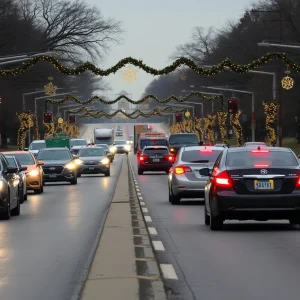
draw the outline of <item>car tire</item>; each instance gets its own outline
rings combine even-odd
[[[182,199],[178,196],[174,196],[171,189],[170,188],[169,196],[171,201],[170,201],[172,205],[180,205],[180,199]]]
[[[210,229],[213,231],[217,231],[221,230],[223,225],[223,221],[222,219],[218,217],[214,217],[212,214],[210,217]]]
[[[82,174],[81,173],[77,173],[77,176],[78,178],[81,177]]]
[[[289,223],[292,225],[300,225],[300,219],[294,218],[290,219],[289,218]]]
[[[44,191],[44,188],[42,184],[40,188],[41,189],[41,193],[45,192]]]
[[[27,192],[24,196],[24,201],[27,201],[28,197]]]
[[[20,204],[23,204],[24,203],[24,199],[23,188],[22,186],[22,190],[21,192],[19,187],[18,186],[18,190],[19,198],[18,196]]]
[[[207,213],[206,205],[204,205],[204,213],[205,225],[208,226],[210,225],[210,217]]]
[[[143,171],[140,169],[138,169],[138,175],[143,175]]]
[[[7,196],[9,205],[6,206],[6,211],[2,213],[1,214],[1,219],[8,220],[11,218],[10,203],[10,191],[8,191]]]
[[[20,197],[18,197],[17,202],[17,206],[13,209],[11,211],[11,215],[15,216],[19,216],[20,214]]]
[[[34,194],[41,194],[42,192],[42,187],[38,188],[40,189],[35,189],[34,192]]]
[[[71,185],[77,185],[77,177],[75,177],[70,181]]]
[[[169,201],[171,204],[172,200],[172,195],[171,194],[170,185],[168,191],[169,189],[169,194],[168,192],[169,196]]]
[[[110,168],[108,171],[104,173],[105,177],[110,177]]]

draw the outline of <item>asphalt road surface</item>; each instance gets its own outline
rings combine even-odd
[[[224,230],[220,232],[211,232],[209,228],[204,225],[203,205],[201,201],[190,201],[184,202],[179,206],[172,206],[168,201],[167,175],[156,173],[137,176],[140,189],[152,220],[151,226],[156,228],[158,235],[155,240],[161,240],[166,251],[157,251],[159,263],[173,264],[179,280],[166,280],[166,286],[171,299],[182,300],[213,300],[222,299],[235,300],[239,299],[248,300],[279,300],[287,298],[292,299],[298,299],[300,294],[300,228],[290,226],[287,221],[269,222],[239,222],[229,221],[225,222]],[[135,155],[130,155],[131,159],[136,173],[137,172]]]
[[[0,299],[7,300],[65,300],[70,299],[89,256],[98,232],[103,225],[104,220],[114,189],[119,173],[123,156],[117,156],[111,167],[111,177],[103,177],[103,175],[88,175],[78,179],[78,185],[74,186],[68,184],[47,184],[42,195],[28,195],[28,201],[21,205],[21,215],[8,221],[0,221]]]

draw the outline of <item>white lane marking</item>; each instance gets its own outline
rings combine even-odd
[[[173,279],[178,280],[178,278],[176,274],[175,270],[172,264],[160,264],[161,269],[164,277],[166,279]]]
[[[155,250],[160,251],[165,251],[165,249],[162,242],[160,241],[152,241],[153,245]]]
[[[152,227],[148,227],[149,233],[152,235],[158,235],[156,228]]]
[[[142,208],[142,211],[145,213],[149,212],[148,211],[148,209],[146,208]]]
[[[143,197],[138,197],[139,201],[142,201],[143,199]]]
[[[145,221],[148,222],[152,222],[152,218],[149,216],[145,216]]]
[[[137,190],[135,191],[140,192],[140,189],[138,188],[135,189]]]
[[[145,202],[142,202],[141,200],[140,204],[141,206],[145,206]]]
[[[137,192],[137,195],[139,196],[143,195],[139,192]]]

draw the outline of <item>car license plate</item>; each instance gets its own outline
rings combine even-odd
[[[51,174],[50,173],[49,178],[56,178],[58,176],[55,174]]]
[[[89,170],[94,170],[96,168],[92,167],[89,167]]]
[[[255,180],[254,183],[254,189],[257,190],[274,190],[274,181],[272,180]]]
[[[153,159],[153,162],[159,162],[161,160],[159,159]]]

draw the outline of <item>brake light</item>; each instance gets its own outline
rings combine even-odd
[[[145,155],[144,155],[140,155],[139,158],[140,161],[144,161],[149,157]]]
[[[180,174],[185,174],[187,172],[192,172],[191,168],[187,166],[176,166],[174,170],[175,174],[179,175]]]
[[[255,153],[268,153],[271,151],[267,150],[253,150],[250,152]]]
[[[206,148],[206,145],[205,147],[200,149],[200,152],[212,152],[214,151],[210,148]]]
[[[230,178],[227,172],[225,170],[223,173],[222,171],[219,175],[218,174],[215,178],[216,185],[224,187],[231,187],[231,183]]]
[[[267,164],[255,164],[254,167],[259,168],[266,168],[270,166]]]
[[[174,156],[172,155],[169,155],[165,156],[165,159],[169,161],[173,161],[174,160]]]
[[[299,187],[300,187],[300,177],[298,177],[297,180],[296,186]]]

